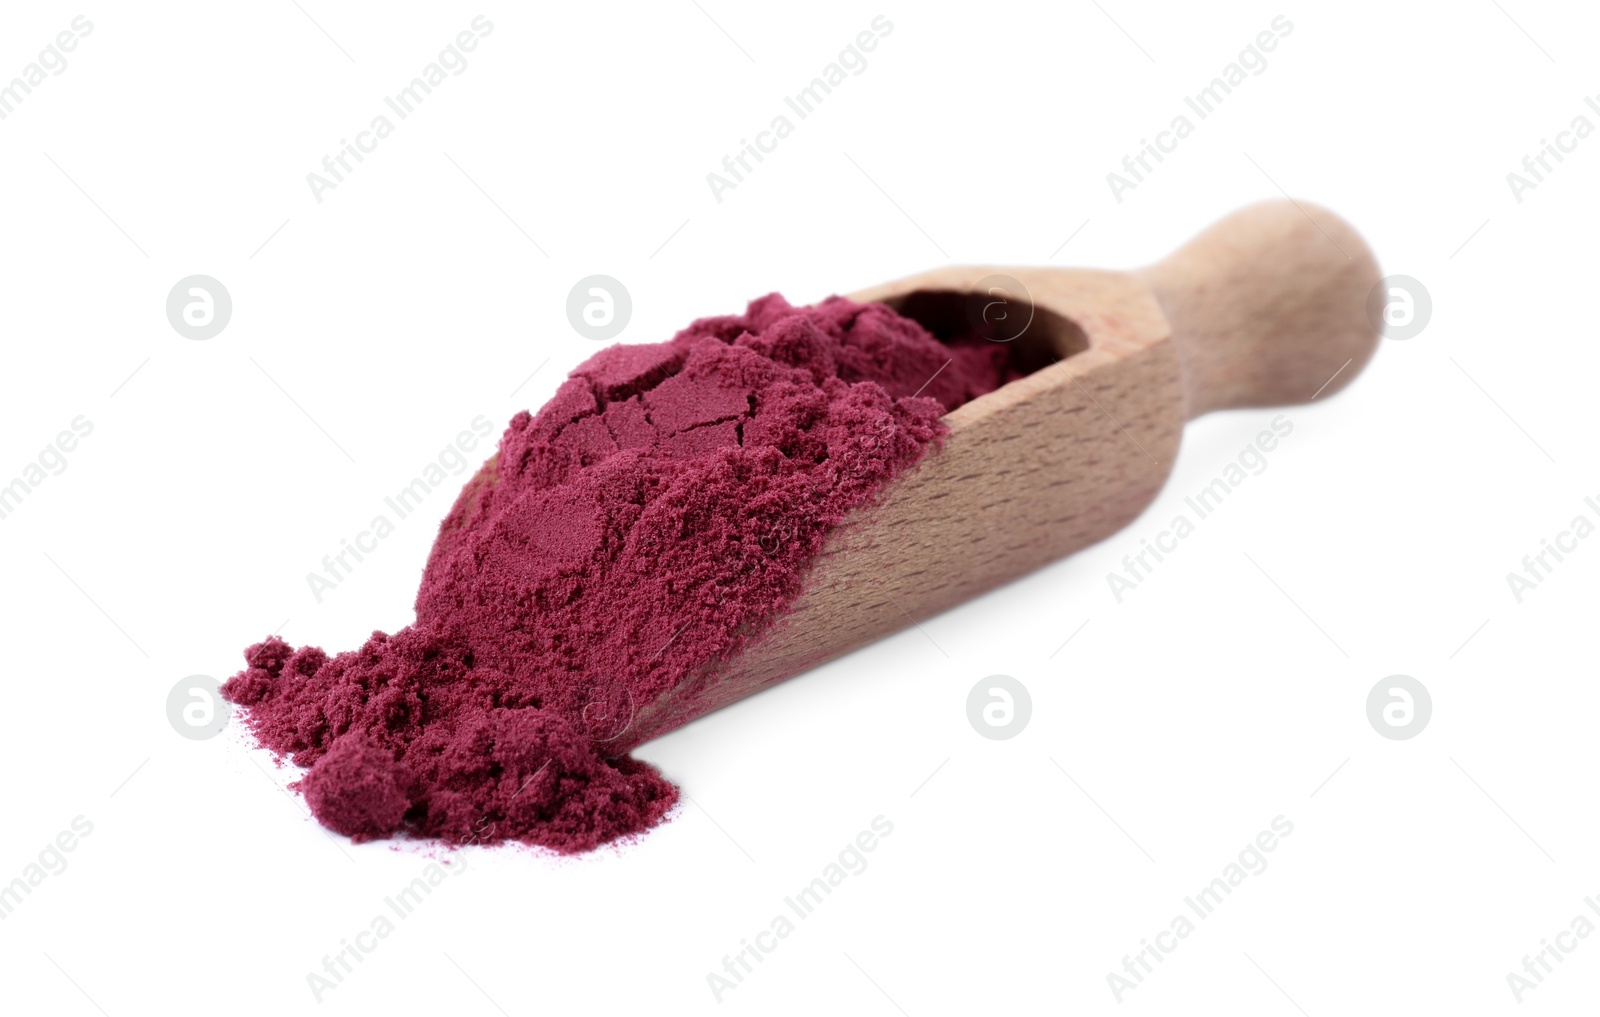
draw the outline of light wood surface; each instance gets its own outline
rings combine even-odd
[[[835,530],[791,611],[753,639],[737,658],[707,668],[664,696],[640,707],[631,727],[611,745],[619,752],[985,592],[1108,536],[1127,525],[1155,498],[1173,465],[1185,420],[1215,409],[1301,403],[1326,398],[1350,382],[1370,358],[1379,337],[1366,321],[1366,296],[1381,277],[1373,255],[1353,228],[1326,210],[1301,202],[1277,201],[1250,206],[1217,223],[1163,261],[1135,272],[1042,268],[950,267],[850,295],[857,300],[886,302],[913,317],[956,305],[988,276],[1005,275],[1024,284],[1035,313],[1018,353],[1058,361],[950,412],[944,447],[889,484],[880,501]]]

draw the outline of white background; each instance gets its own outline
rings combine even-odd
[[[1600,139],[1590,138],[1519,204],[1504,179],[1600,93],[1594,10],[1550,2],[1259,4],[738,5],[730,1],[460,6],[276,0],[253,5],[10,5],[0,35],[0,80],[17,73],[81,12],[95,25],[68,62],[0,123],[1,482],[10,480],[80,413],[95,430],[0,527],[5,642],[0,883],[11,881],[79,814],[94,831],[0,926],[0,1007],[15,1013],[565,1012],[940,1013],[1571,1013],[1600,990],[1600,936],[1586,940],[1519,1006],[1505,979],[1599,895],[1594,608],[1600,540],[1588,540],[1519,605],[1504,578],[1600,496],[1594,453],[1594,232]],[[1349,391],[1289,412],[1294,434],[1121,605],[1104,579],[1236,456],[1274,411],[1220,413],[1191,424],[1167,489],[1143,517],[1104,544],[639,749],[694,800],[639,843],[563,860],[512,847],[478,852],[318,1005],[305,979],[442,851],[418,843],[352,846],[315,826],[268,757],[238,734],[188,742],[167,724],[166,693],[184,675],[230,676],[265,632],[339,651],[405,623],[446,490],[318,604],[304,581],[479,413],[501,428],[597,348],[567,325],[566,291],[591,272],[621,278],[634,298],[625,341],[652,341],[774,288],[803,303],[950,262],[1128,267],[1153,260],[1237,205],[1279,195],[1278,186],[1348,217],[1393,272],[1423,280],[1436,310],[1420,337],[1388,341]],[[304,179],[481,12],[495,25],[468,63],[319,204]],[[1273,54],[1145,183],[1115,202],[1104,178],[1281,13],[1295,26]],[[882,12],[894,32],[743,184],[714,202],[704,177]],[[705,979],[879,814],[895,832],[720,1005]],[[1295,832],[1121,1004],[1106,980],[1279,814]],[[233,295],[233,321],[209,342],[180,338],[163,315],[167,290],[193,272],[218,277]],[[995,672],[1024,682],[1035,712],[1019,738],[990,742],[967,724],[968,689]],[[1364,713],[1374,683],[1400,672],[1432,691],[1433,721],[1412,741],[1380,738]]]

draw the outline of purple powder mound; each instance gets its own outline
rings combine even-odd
[[[652,767],[606,750],[622,738],[635,712],[709,663],[728,658],[792,604],[829,530],[932,448],[945,433],[942,414],[1012,378],[1005,347],[970,338],[943,343],[885,306],[835,299],[797,309],[775,294],[753,301],[744,315],[702,319],[665,343],[609,347],[578,367],[539,414],[518,413],[502,438],[497,456],[466,487],[440,528],[417,598],[415,624],[337,657],[272,638],[246,651],[248,668],[223,686],[262,745],[311,769],[298,786],[324,826],[361,840],[407,833],[457,844],[514,840],[575,853],[659,823],[677,800],[677,790]]]
[[[392,751],[367,742],[359,733],[352,733],[335,741],[298,784],[314,816],[325,826],[358,842],[391,836],[398,830],[409,805],[406,790],[409,781]]]

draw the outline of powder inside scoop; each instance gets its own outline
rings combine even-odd
[[[357,841],[405,834],[457,844],[514,840],[572,853],[654,826],[673,807],[678,791],[656,769],[615,751],[635,713],[705,665],[731,656],[793,602],[830,529],[928,451],[945,432],[940,415],[1012,378],[1005,346],[970,338],[943,343],[885,306],[835,298],[798,309],[776,294],[753,301],[744,315],[700,319],[666,343],[609,347],[576,369],[538,414],[518,413],[503,435],[497,455],[467,484],[439,530],[415,603],[416,621],[390,636],[378,631],[359,649],[334,656],[273,637],[246,650],[247,668],[223,686],[262,745],[310,769],[298,785],[320,823]]]

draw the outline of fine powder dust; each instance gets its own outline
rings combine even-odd
[[[261,745],[309,770],[296,785],[323,826],[359,841],[407,834],[459,845],[513,840],[571,853],[642,831],[661,821],[678,799],[677,789],[653,767],[612,750],[634,712],[706,665],[729,657],[793,603],[828,531],[931,449],[946,432],[940,415],[1012,378],[1005,346],[969,336],[943,342],[887,307],[836,298],[797,309],[775,294],[751,302],[745,314],[699,320],[666,343],[607,347],[575,370],[541,411],[512,418],[495,458],[467,485],[444,521],[424,572],[413,624],[336,656],[271,637],[244,652],[248,667],[222,687]]]

